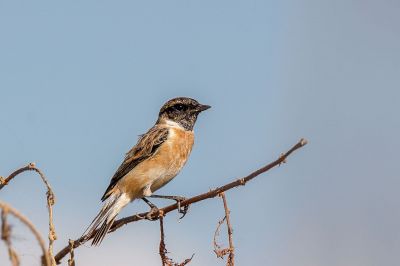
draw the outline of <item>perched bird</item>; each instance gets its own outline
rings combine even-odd
[[[201,104],[193,99],[184,97],[180,97],[169,100],[165,103],[160,110],[158,119],[153,127],[146,133],[141,135],[137,143],[126,155],[124,160],[112,178],[109,185],[101,199],[104,203],[103,207],[94,219],[85,233],[86,237],[85,240],[89,239],[95,234],[91,245],[97,245],[101,243],[121,209],[133,200],[151,196],[153,192],[161,188],[173,179],[180,171],[185,164],[191,152],[194,141],[194,137],[193,128],[199,113],[210,108],[210,106]]]

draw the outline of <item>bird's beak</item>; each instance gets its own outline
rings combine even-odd
[[[205,105],[199,104],[196,109],[198,112],[201,112],[206,110],[212,107],[208,105]]]

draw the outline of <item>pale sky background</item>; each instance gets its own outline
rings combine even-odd
[[[288,163],[227,194],[232,217],[237,265],[324,266],[394,266],[400,263],[400,188],[398,151],[400,147],[400,2],[395,0],[315,1],[177,1],[0,1],[0,175],[5,176],[29,162],[36,162],[51,182],[57,197],[54,213],[57,233],[56,252],[66,244],[69,238],[78,238],[101,207],[100,198],[125,153],[155,121],[160,107],[169,97],[190,96],[213,107],[201,115],[196,125],[196,143],[189,162],[179,176],[159,193],[192,196],[241,177],[271,161],[304,136],[311,143],[288,159]],[[185,219],[178,221],[178,213],[172,213],[165,218],[166,241],[171,256],[179,262],[194,253],[192,265],[225,265],[212,251],[212,239],[218,220],[223,217],[222,201],[215,199],[193,205]],[[161,265],[158,254],[159,222],[139,222],[127,226],[108,236],[100,247],[82,247],[76,250],[76,265]],[[36,175],[29,173],[20,176],[0,192],[0,198],[16,207],[32,220],[46,236],[47,225],[44,190]],[[13,219],[14,241],[24,265],[37,265],[39,253],[33,238]],[[142,202],[132,204],[123,212],[123,216],[146,210]],[[7,265],[8,261],[4,245],[0,243],[0,265]]]

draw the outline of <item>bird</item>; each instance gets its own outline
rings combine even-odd
[[[155,197],[175,199],[179,202],[179,197],[155,195],[153,193],[171,181],[180,171],[187,161],[191,152],[194,142],[194,134],[193,129],[199,114],[204,111],[210,108],[211,106],[200,103],[194,99],[186,97],[178,97],[169,100],[161,107],[156,123],[144,134],[139,136],[137,143],[127,152],[123,161],[111,179],[109,184],[101,199],[104,203],[100,211],[86,230],[82,237],[84,242],[93,237],[92,245],[99,245],[102,241],[114,222],[116,217],[125,206],[136,199],[142,199],[146,201],[150,207],[156,207],[144,197]]]

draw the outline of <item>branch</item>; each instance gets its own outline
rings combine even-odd
[[[20,264],[19,258],[17,252],[13,249],[11,241],[11,226],[9,225],[7,220],[8,210],[2,209],[1,216],[1,223],[2,221],[1,228],[1,238],[5,243],[8,250],[9,257],[11,262],[12,266],[19,266]]]
[[[74,254],[74,250],[73,245],[74,245],[74,241],[70,239],[69,241],[70,251],[70,259],[68,261],[68,266],[75,266]]]
[[[229,253],[228,262],[227,260],[227,265],[232,266],[234,266],[234,251],[233,240],[232,236],[233,232],[232,227],[230,221],[230,210],[228,209],[227,202],[224,192],[222,195],[224,206],[226,219],[228,230],[229,248],[230,252]]]
[[[30,164],[17,170],[12,173],[6,178],[0,177],[0,190],[5,186],[15,177],[19,174],[24,172],[32,170],[31,167],[31,166],[35,164],[30,163]]]
[[[6,213],[10,213],[17,218],[23,223],[27,226],[34,235],[37,240],[40,247],[42,251],[44,259],[44,262],[46,266],[50,266],[51,265],[51,261],[49,256],[46,250],[45,243],[39,232],[35,227],[31,221],[20,213],[15,209],[9,205],[1,201],[0,202],[0,209],[1,209]]]
[[[227,261],[227,266],[234,266],[234,251],[233,240],[232,236],[233,232],[232,227],[230,221],[230,210],[228,209],[226,197],[224,192],[223,192],[219,195],[222,197],[225,213],[225,214],[224,218],[220,221],[219,222],[216,230],[214,234],[214,241],[213,239],[214,247],[214,252],[216,253],[217,257],[218,258],[222,258],[227,254],[229,254]],[[216,239],[219,233],[220,227],[225,220],[226,220],[228,234],[229,244],[229,248],[222,249],[220,245],[218,245]]]
[[[164,238],[164,233],[163,218],[161,215],[159,219],[160,221],[160,238],[159,253],[161,258],[162,264],[162,266],[184,266],[188,264],[192,259],[194,255],[194,254],[190,257],[192,258],[187,259],[181,263],[176,263],[165,254],[168,253],[168,252],[165,245]]]
[[[42,171],[33,163],[29,163],[28,165],[17,170],[12,173],[5,179],[0,176],[0,190],[5,186],[13,179],[18,175],[26,171],[33,171],[39,174],[41,178],[47,189],[46,195],[47,199],[47,205],[49,216],[49,232],[48,236],[49,242],[48,252],[51,260],[51,265],[56,265],[54,258],[53,251],[53,243],[57,238],[55,229],[53,221],[53,211],[52,207],[55,203],[55,196],[52,190],[50,185]]]
[[[307,144],[306,139],[302,139],[285,153],[281,155],[278,159],[255,171],[247,176],[236,180],[225,185],[217,188],[208,192],[198,195],[180,202],[180,206],[183,207],[206,199],[213,198],[217,196],[221,193],[231,189],[239,186],[243,186],[249,181],[261,174],[268,171],[272,168],[276,166],[286,162],[286,158],[299,148],[301,148]],[[149,213],[147,212],[142,213],[126,217],[115,221],[109,232],[110,233],[116,230],[124,225],[141,220]],[[58,252],[55,257],[55,261],[59,264],[62,258],[66,256],[69,252],[70,246],[68,245]],[[170,212],[179,208],[177,203],[165,207],[160,209],[160,213],[165,215]],[[87,239],[85,235],[74,241],[73,249],[79,247],[85,240],[89,240],[90,238]],[[155,219],[159,219],[159,214],[155,214],[150,218]],[[92,238],[95,234],[95,231],[92,235]]]

